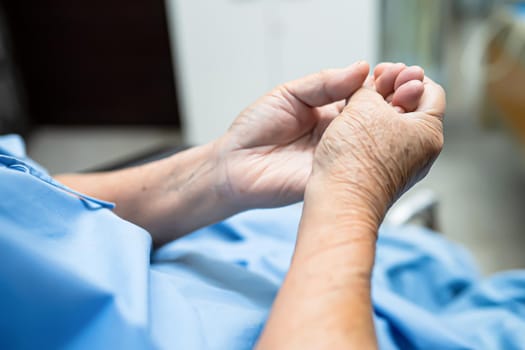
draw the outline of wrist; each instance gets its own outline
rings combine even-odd
[[[254,183],[251,173],[254,166],[250,159],[251,154],[251,150],[242,148],[238,143],[238,140],[227,133],[212,143],[214,153],[215,165],[215,185],[214,189],[219,197],[223,198],[224,204],[231,208],[234,213],[256,208],[265,207],[265,205],[260,203],[265,203],[269,193],[259,192],[252,187]]]
[[[369,285],[375,254],[375,246],[377,238],[377,232],[383,217],[383,210],[377,208],[375,202],[366,197],[360,189],[354,189],[349,185],[343,186],[338,182],[333,182],[316,174],[309,181],[306,188],[305,199],[296,252],[293,260],[309,261],[314,266],[323,264],[327,261],[339,260],[347,266],[348,279],[365,287]]]
[[[388,190],[380,183],[374,180],[372,175],[366,171],[355,169],[349,177],[348,172],[343,174],[331,173],[323,170],[319,171],[314,168],[305,188],[305,202],[309,201],[316,204],[320,211],[326,213],[331,212],[339,217],[353,220],[357,217],[367,221],[373,222],[375,226],[379,226],[385,215],[389,207],[391,202]]]
[[[173,155],[169,165],[171,175],[167,184],[166,192],[175,194],[180,202],[184,201],[198,206],[213,207],[215,211],[220,211],[229,214],[223,214],[229,216],[235,212],[235,199],[228,190],[228,184],[220,170],[221,164],[221,158],[220,149],[217,140],[203,145],[195,147],[181,154]]]
[[[301,341],[304,347],[305,335],[310,348],[346,348],[350,345],[366,348],[375,348],[371,296],[371,278],[375,254],[376,232],[380,221],[370,206],[357,195],[353,199],[339,198],[342,194],[326,178],[310,178],[306,191],[304,207],[295,251],[291,266],[284,283],[274,304],[272,314],[259,344],[260,348],[273,348],[282,339],[286,347],[294,348],[299,343],[289,334],[303,334]]]
[[[129,170],[130,175],[134,180],[130,183],[143,184],[131,192],[133,201],[127,200],[123,202],[136,202],[131,213],[121,211],[122,216],[148,229],[153,236],[156,244],[158,245],[223,219],[235,213],[232,202],[224,196],[218,181],[217,166],[218,160],[216,146],[212,143],[189,149],[162,160]]]
[[[237,189],[237,185],[231,175],[231,172],[228,166],[231,161],[231,150],[227,138],[223,136],[203,146],[206,150],[207,163],[213,169],[210,173],[210,189],[212,189],[213,196],[219,201],[221,206],[227,208],[232,215],[247,209],[243,201],[243,193]]]

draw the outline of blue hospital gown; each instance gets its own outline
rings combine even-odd
[[[0,137],[0,349],[249,349],[253,347],[263,327],[274,298],[289,265],[301,211],[300,204],[280,209],[250,211],[196,232],[152,252],[150,236],[145,230],[118,217],[111,210],[112,204],[75,193],[51,179],[45,171],[25,156],[22,141],[16,136]],[[381,229],[373,278],[373,295],[376,329],[381,349],[525,349],[525,273],[518,271],[502,274],[481,282],[469,255],[463,249],[424,229],[414,227]]]

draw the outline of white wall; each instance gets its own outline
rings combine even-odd
[[[376,63],[378,41],[377,27],[379,14],[377,0],[358,1],[354,0],[166,0],[168,13],[180,101],[182,109],[185,140],[192,144],[204,143],[222,134],[241,110],[277,84],[325,68],[342,67],[362,58]]]

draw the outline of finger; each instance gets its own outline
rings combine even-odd
[[[399,64],[395,64],[385,69],[383,73],[376,79],[375,83],[377,92],[379,92],[385,99],[394,92],[394,85],[396,80],[399,75],[406,67],[404,64],[400,63]]]
[[[374,70],[374,74],[373,74],[375,79],[379,78],[379,77],[386,69],[390,68],[396,64],[389,62],[385,62],[377,65]]]
[[[401,71],[395,81],[394,88],[394,90],[396,90],[401,86],[406,83],[413,80],[418,80],[422,82],[424,79],[424,71],[421,67],[417,66],[410,66],[412,67],[408,67]]]
[[[294,99],[310,107],[320,107],[349,97],[358,89],[362,86],[369,72],[370,68],[367,62],[361,61],[343,69],[326,70],[285,84],[282,87],[287,94]]]
[[[398,88],[394,94],[392,101],[392,105],[395,107],[400,107],[406,112],[412,112],[416,110],[420,103],[420,100],[424,92],[424,86],[422,82],[418,80],[412,80],[402,85]]]
[[[412,66],[404,69],[399,73],[394,84],[394,91],[384,99],[389,103],[392,103],[394,107],[399,107],[401,106],[394,103],[394,96],[397,92],[397,89],[410,81],[415,80],[423,81],[425,77],[425,72],[422,67],[416,66]],[[411,112],[418,106],[417,105],[412,108],[412,107],[408,110],[401,108],[402,113]]]
[[[438,84],[433,81],[426,76],[423,82],[424,86],[424,91],[422,96],[420,100],[420,103],[415,112],[421,112],[432,117],[437,118],[441,120],[443,119],[446,107],[446,95],[444,89]]]
[[[317,111],[318,111],[319,119],[333,119],[339,115],[343,110],[346,104],[346,100],[341,100],[328,105],[322,106],[324,107],[319,107]]]
[[[332,105],[336,114],[340,114],[343,110],[346,104],[346,102],[345,100],[341,100],[341,101],[336,102],[333,104]]]
[[[344,109],[346,105],[346,101],[343,100],[335,103],[318,108],[317,112],[318,114],[317,122],[317,126],[316,126],[318,138],[320,138],[326,129],[335,118],[341,114]]]

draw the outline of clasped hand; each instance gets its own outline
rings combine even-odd
[[[243,111],[224,136],[217,140],[214,145],[218,159],[216,163],[222,195],[240,208],[272,207],[290,204],[302,200],[308,182],[314,180],[328,189],[360,197],[373,205],[380,216],[396,198],[424,176],[439,153],[443,145],[442,122],[445,106],[445,95],[442,88],[425,76],[422,68],[388,63],[377,66],[372,77],[368,77],[370,67],[363,61],[343,69],[325,71],[281,85]]]

